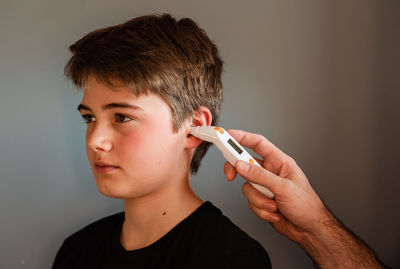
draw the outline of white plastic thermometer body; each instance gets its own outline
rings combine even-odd
[[[221,127],[209,126],[198,126],[190,128],[190,134],[199,138],[205,141],[215,144],[218,149],[222,152],[226,160],[234,166],[238,160],[242,160],[250,163],[256,165],[260,166],[258,163],[232,136]],[[274,194],[267,188],[257,184],[250,182],[251,185],[267,197],[272,198],[274,197]]]

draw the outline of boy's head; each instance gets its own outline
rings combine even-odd
[[[119,86],[124,86],[128,88],[137,96],[145,95],[151,93],[159,95],[169,106],[174,130],[177,132],[185,121],[189,117],[202,106],[210,110],[212,117],[211,125],[216,125],[222,100],[222,89],[221,76],[223,64],[216,47],[202,30],[190,19],[185,18],[178,21],[169,14],[137,17],[122,24],[97,30],[88,34],[69,47],[73,55],[65,67],[65,73],[79,89],[85,88],[88,82],[94,80],[108,87],[111,91]],[[198,170],[201,160],[209,147],[209,143],[204,142],[196,149],[190,165],[190,170],[193,174]]]

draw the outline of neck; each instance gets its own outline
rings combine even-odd
[[[201,199],[195,195],[190,186],[188,179],[179,184],[175,184],[158,192],[148,196],[124,200],[125,214],[125,219],[121,234],[121,243],[126,250],[132,250],[145,247],[154,243],[199,207],[202,203]]]

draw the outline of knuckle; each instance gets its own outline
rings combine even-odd
[[[264,220],[268,220],[270,214],[268,212],[264,211],[260,211],[256,213],[258,214],[257,215],[260,219]]]
[[[270,143],[270,142],[265,136],[261,135],[260,134],[261,137],[260,138],[262,143],[265,144]]]
[[[263,220],[267,220],[267,219],[269,215],[269,213],[265,211],[261,210],[255,206],[253,206],[255,205],[249,202],[248,205],[249,209],[255,213],[257,217],[258,217]]]
[[[294,191],[294,187],[295,187],[293,182],[289,180],[286,180],[282,182],[281,188],[283,193],[288,194],[292,193]]]
[[[264,207],[270,209],[267,211],[273,212],[277,211],[278,207],[277,209],[277,204],[275,203],[264,203]]]
[[[285,156],[282,161],[281,169],[280,170],[279,175],[283,177],[286,177],[290,172],[291,171],[296,168],[296,164],[294,160],[294,159],[289,156]]]
[[[266,137],[260,134],[256,134],[256,138],[261,142],[265,142],[267,140]]]
[[[292,158],[289,156],[285,156],[283,160],[283,164],[282,167],[290,167],[292,163],[291,160]]]
[[[263,177],[265,173],[264,174],[264,169],[260,167],[254,166],[253,166],[249,169],[251,169],[251,173],[253,176],[253,178],[259,178]]]
[[[289,156],[288,158],[289,158],[288,162],[292,167],[297,165],[296,161],[294,160],[295,159]]]

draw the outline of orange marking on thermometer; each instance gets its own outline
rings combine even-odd
[[[219,127],[215,127],[213,128],[219,132],[219,133],[223,134],[224,132],[225,131],[221,128]]]

